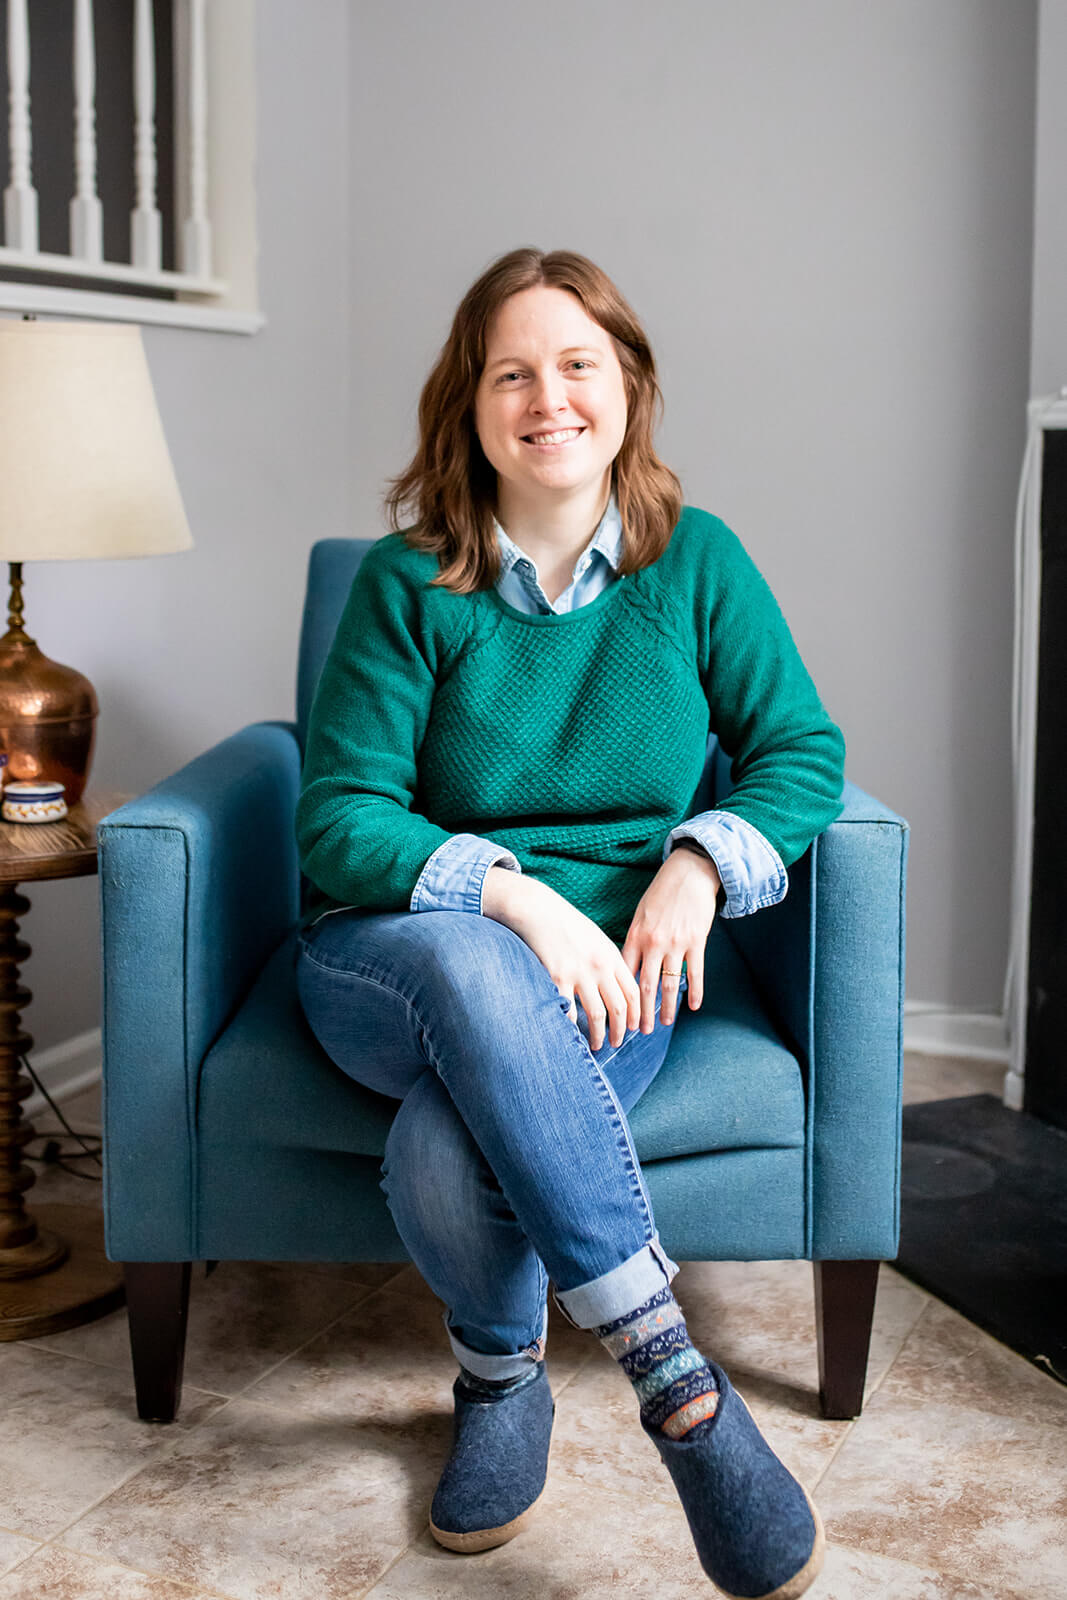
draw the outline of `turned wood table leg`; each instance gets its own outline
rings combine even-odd
[[[11,883],[0,884],[0,1342],[38,1336],[86,1322],[124,1303],[123,1270],[104,1256],[100,1216],[84,1206],[53,1204],[40,1207],[36,1216],[28,1210],[24,1199],[36,1176],[22,1159],[25,1146],[34,1136],[33,1126],[22,1116],[22,1104],[32,1091],[32,1083],[21,1062],[34,1042],[21,1026],[21,1014],[31,1000],[31,992],[20,983],[20,968],[31,948],[19,938],[18,919],[29,909],[30,901]]]
[[[32,1093],[32,1083],[22,1067],[22,1059],[33,1045],[32,1037],[21,1028],[21,1013],[32,999],[31,992],[19,983],[19,968],[32,951],[19,937],[18,918],[28,912],[31,902],[12,885],[0,885],[0,1278],[26,1278],[51,1269],[68,1257],[68,1247],[59,1237],[41,1230],[24,1205],[23,1196],[36,1180],[33,1170],[22,1162],[22,1150],[34,1136],[33,1126],[22,1117],[22,1102]]]

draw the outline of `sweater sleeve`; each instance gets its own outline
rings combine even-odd
[[[438,647],[431,630],[423,626],[418,584],[386,548],[387,538],[367,552],[356,575],[312,702],[296,823],[297,843],[303,873],[325,894],[341,904],[380,910],[407,909],[424,864],[452,835],[412,810],[417,778],[417,756],[426,728],[435,689]]]
[[[709,624],[705,639],[706,659],[702,662],[711,728],[731,762],[732,790],[720,800],[718,810],[736,815],[756,828],[776,851],[787,868],[841,812],[845,747],[843,735],[823,706],[771,590],[735,534],[715,518],[717,532]]]

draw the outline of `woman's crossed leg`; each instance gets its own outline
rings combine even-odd
[[[542,963],[517,935],[497,921],[460,912],[383,913],[345,911],[323,918],[300,942],[298,979],[302,1003],[314,1032],[337,1065],[366,1086],[402,1101],[387,1140],[383,1184],[399,1233],[422,1274],[449,1309],[446,1320],[456,1353],[467,1370],[488,1379],[516,1376],[541,1355],[548,1276],[567,1307],[567,1292],[581,1289],[580,1325],[609,1320],[664,1286],[676,1270],[661,1248],[625,1116],[662,1066],[673,1031],[658,1020],[651,1034],[628,1030],[620,1046],[591,1051],[583,1012],[577,1025]]]
[[[817,1513],[803,1491],[766,1444],[723,1371],[694,1348],[668,1284],[677,1270],[660,1243],[625,1115],[664,1063],[672,1031],[657,1018],[651,1034],[628,1031],[619,1047],[591,1052],[582,1012],[577,1025],[543,963],[515,933],[495,920],[462,912],[339,912],[326,916],[299,940],[298,989],[311,1027],[335,1062],[360,1083],[401,1102],[387,1140],[384,1186],[399,1233],[426,1279],[447,1305],[446,1322],[459,1364],[453,1446],[431,1506],[431,1528],[439,1542],[466,1553],[493,1547],[518,1533],[544,1488],[553,1411],[543,1363],[547,1277],[565,1314],[579,1327],[592,1328],[629,1377],[640,1399],[641,1421],[674,1479],[704,1568],[728,1594],[791,1600],[809,1587],[821,1564],[823,1537]]]

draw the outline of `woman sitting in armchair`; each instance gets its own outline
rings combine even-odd
[[[455,1551],[485,1550],[517,1535],[544,1486],[554,1409],[544,1367],[548,1285],[566,1319],[598,1337],[636,1388],[641,1425],[671,1472],[707,1575],[728,1595],[786,1599],[807,1590],[822,1563],[823,1534],[815,1507],[768,1446],[720,1366],[695,1348],[669,1284],[678,1269],[661,1244],[626,1117],[665,1061],[681,997],[701,1007],[705,946],[715,917],[745,916],[784,897],[788,868],[840,812],[844,746],[812,683],[772,594],[737,537],[715,516],[689,506],[651,442],[659,393],[652,351],[632,310],[600,268],[574,252],[518,249],[496,261],[465,294],[420,401],[418,450],[388,498],[393,530],[363,558],[314,699],[297,821],[302,868],[315,889],[297,948],[299,994],[311,1028],[334,1061],[358,1082],[399,1102],[387,1143],[383,1185],[398,1232],[420,1272],[448,1309],[444,1318],[456,1360],[454,1443],[429,1511],[434,1538]],[[732,760],[733,789],[716,809],[690,816],[711,727]]]

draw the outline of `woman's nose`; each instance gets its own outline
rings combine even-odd
[[[532,407],[535,411],[546,414],[555,414],[566,407],[565,385],[562,376],[554,371],[539,375],[532,400]]]

